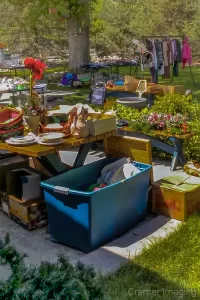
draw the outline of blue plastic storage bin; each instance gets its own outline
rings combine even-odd
[[[81,250],[85,252],[90,252],[112,240],[134,226],[138,222],[144,219],[147,210],[148,190],[150,179],[150,174],[151,166],[137,162],[133,162],[142,172],[125,180],[94,192],[84,192],[90,185],[96,182],[99,176],[100,178],[101,170],[107,165],[115,160],[103,159],[70,171],[50,179],[41,183],[44,190],[44,194],[48,212],[49,227],[49,231],[53,241],[61,243]]]

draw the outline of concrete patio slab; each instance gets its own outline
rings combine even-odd
[[[121,264],[136,256],[140,254],[142,250],[152,244],[152,242],[159,238],[164,238],[178,228],[178,226],[183,222],[172,219],[167,218],[163,216],[158,216],[158,217],[143,222],[123,236],[115,240],[101,248],[85,256],[81,257],[80,261],[86,265],[93,266],[96,271],[103,274],[107,274],[115,271],[120,268]]]

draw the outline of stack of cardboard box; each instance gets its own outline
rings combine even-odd
[[[5,214],[17,222],[25,228],[29,230],[37,228],[47,224],[47,215],[46,206],[42,196],[40,182],[41,184],[41,179],[44,179],[42,175],[37,171],[29,167],[29,160],[13,164],[11,162],[6,165],[2,167],[0,165],[0,175],[3,180],[1,182],[1,190],[0,194],[2,206],[2,208]]]

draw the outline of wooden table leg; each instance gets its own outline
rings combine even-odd
[[[61,160],[57,153],[53,153],[46,156],[38,157],[37,159],[44,168],[50,173],[54,176],[58,175],[69,170],[65,164],[61,162]]]
[[[182,148],[184,140],[182,139],[177,138],[175,137],[171,137],[170,140],[170,142],[171,140],[174,146],[174,151],[171,167],[171,171],[175,171],[178,164],[179,161],[181,165],[184,166],[186,162],[185,156],[184,156]]]
[[[93,142],[89,142],[91,143],[84,144],[80,146],[77,156],[74,163],[73,168],[76,168],[84,165],[85,161],[92,146]]]
[[[91,148],[93,142],[89,142],[91,143],[84,144],[80,146],[78,153],[74,162],[73,165],[69,166],[62,162],[58,154],[57,153],[46,155],[48,156],[37,157],[36,160],[38,160],[43,167],[53,176],[55,176],[68,171],[74,168],[76,168],[84,165],[86,159]]]

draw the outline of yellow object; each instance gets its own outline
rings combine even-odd
[[[176,187],[172,184],[163,184],[163,180],[156,182],[152,185],[152,212],[156,213],[182,221],[186,221],[188,217],[200,211],[200,186],[196,185],[188,184],[182,184]]]
[[[116,85],[112,87],[107,87],[105,88],[109,91],[125,91],[125,89],[124,85],[120,86],[116,86]]]
[[[33,94],[33,74],[31,70],[30,77],[30,97],[32,100]]]
[[[156,84],[154,85],[148,85],[147,88],[147,93],[149,93],[162,96],[163,94],[164,96],[162,85]]]
[[[95,136],[99,135],[104,134],[109,131],[109,132],[117,129],[116,126],[116,116],[112,115],[104,114],[98,114],[92,113],[90,115],[92,119],[88,121],[89,126],[89,130],[90,136]]]
[[[186,91],[184,86],[182,85],[177,85],[173,86],[167,85],[169,86],[163,85],[162,88],[165,95],[168,94],[180,94],[185,95],[185,93]]]
[[[185,91],[185,87],[182,85],[177,85],[173,86],[171,85],[151,84],[146,86],[146,93],[149,93],[157,95],[174,94],[179,94],[177,93],[184,95],[186,90]],[[138,87],[140,82],[146,82],[149,80],[139,80],[133,76],[125,75],[124,82],[124,86],[115,86],[111,88],[112,87],[107,87],[105,88],[109,91],[122,91],[135,92],[139,92]]]
[[[152,153],[151,144],[149,140],[125,136],[111,136],[113,137],[106,138],[104,141],[105,151],[106,157],[111,158],[118,158],[127,157],[134,161],[136,161],[147,164],[152,164]],[[153,182],[153,174],[152,172],[151,179]]]
[[[124,83],[125,91],[131,92],[135,92],[137,89],[139,82],[139,80],[132,76],[126,75],[125,74]]]
[[[40,204],[44,202],[44,201],[40,199],[31,201],[23,202],[13,196],[9,196],[9,200],[10,214],[15,216],[21,220],[26,223],[28,223],[32,220],[29,217],[31,207],[36,207]]]
[[[141,97],[143,93],[144,94],[147,90],[147,81],[145,80],[140,80],[137,87],[136,92],[139,93],[139,97]]]

